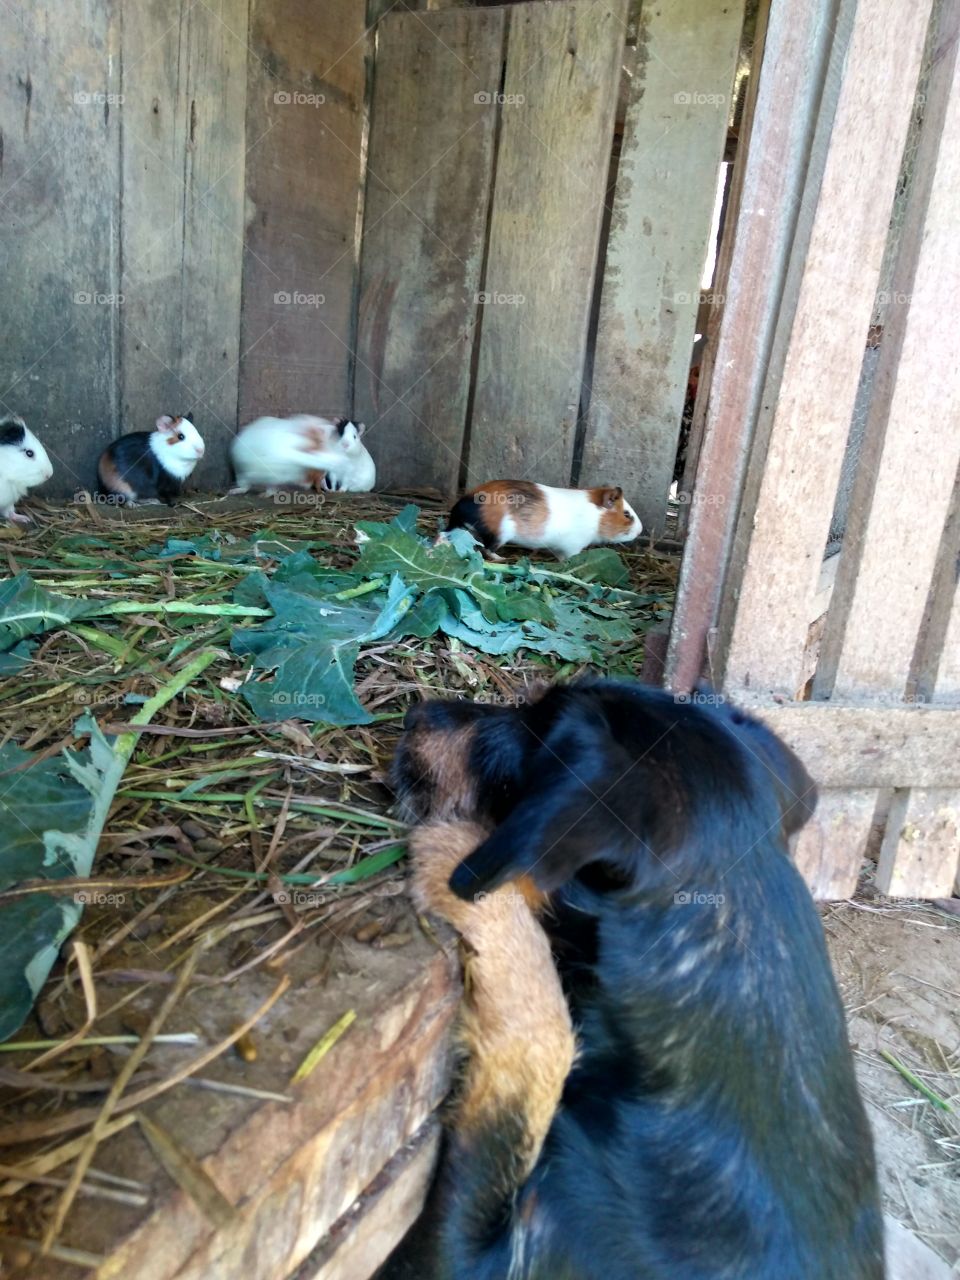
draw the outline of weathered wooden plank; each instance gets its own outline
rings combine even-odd
[[[569,485],[582,385],[582,370],[625,34],[626,0],[557,0],[511,7],[500,139],[483,291],[489,300],[483,308],[468,458],[470,484],[500,477],[524,478],[555,485]]]
[[[432,1118],[407,1146],[395,1156],[344,1218],[333,1227],[327,1237],[290,1280],[369,1280],[413,1224],[423,1207],[439,1148],[440,1125]]]
[[[497,106],[488,100],[500,86],[506,13],[465,10],[420,15],[399,13],[382,19],[379,29],[362,249],[355,414],[366,423],[382,486],[410,487],[428,484],[451,494],[457,487],[465,425],[487,215],[491,190]]]
[[[742,193],[729,252],[719,333],[711,335],[700,380],[707,390],[701,410],[707,417],[695,481],[699,500],[692,505],[667,659],[667,682],[675,689],[690,689],[699,677],[706,658],[708,633],[717,623],[726,566],[731,556],[752,432],[760,405],[807,168],[813,124],[817,114],[821,81],[833,30],[829,0],[799,6],[772,5],[760,66],[755,68],[757,98],[748,146],[738,153],[737,167],[742,169]]]
[[[717,255],[710,290],[706,295],[701,294],[695,330],[701,335],[697,392],[686,447],[684,466],[677,491],[680,502],[677,521],[677,535],[682,541],[686,540],[690,516],[691,496],[694,491],[702,446],[716,351],[736,239],[734,231],[740,213],[756,112],[758,93],[770,14],[770,0],[762,0],[757,6],[749,73],[739,86],[743,101],[736,110],[740,118],[732,163],[726,172],[719,219]],[[730,159],[730,128],[728,134],[724,157]]]
[[[737,704],[758,715],[798,753],[817,782],[827,787],[877,788],[914,786],[933,787],[960,785],[960,707],[941,707],[930,705],[882,706],[803,702],[777,704],[740,695]]]
[[[310,990],[308,1000],[288,995],[261,1033],[257,1066],[244,1072],[243,1080],[262,1088],[282,1089],[309,1048],[347,1007],[359,1013],[352,1028],[301,1084],[288,1086],[290,1104],[239,1102],[224,1095],[182,1090],[160,1107],[159,1119],[194,1154],[237,1212],[231,1222],[216,1228],[145,1156],[135,1130],[110,1144],[110,1170],[155,1180],[148,1209],[105,1214],[102,1206],[82,1201],[68,1221],[64,1243],[108,1255],[96,1280],[115,1280],[134,1275],[145,1280],[204,1280],[211,1276],[256,1276],[260,1280],[285,1280],[335,1228],[343,1230],[345,1216],[389,1162],[428,1121],[448,1088],[448,1032],[460,998],[456,962],[425,943],[413,945],[401,957],[364,953],[354,972],[342,973],[332,988]],[[250,985],[241,983],[238,991],[205,988],[190,999],[201,1028],[222,1017],[212,1006],[250,1002]],[[316,958],[308,953],[292,961],[297,981],[304,982]],[[53,1280],[59,1264],[37,1269],[37,1280]],[[125,1139],[126,1163],[117,1161],[117,1146]],[[394,1243],[405,1225],[396,1221]]]
[[[243,268],[239,418],[242,424],[264,413],[313,412],[330,415],[350,412],[356,284],[357,232],[363,164],[365,69],[364,5],[353,0],[327,0],[321,12],[311,0],[255,0],[251,3],[247,97],[246,223]]]
[[[95,457],[115,433],[120,291],[118,275],[119,99],[118,16],[111,0],[89,0],[83,7],[82,40],[60,4],[14,2],[0,6],[0,211],[0,240],[4,301],[3,341],[0,345],[0,413],[20,413],[46,446],[55,470],[46,491],[64,496],[91,485]]]
[[[930,9],[927,0],[906,10],[895,0],[861,0],[857,6],[823,178],[816,205],[757,504],[748,534],[749,546],[723,679],[731,686],[794,693],[809,621],[810,599],[816,589],[875,292]]]
[[[671,5],[642,7],[638,62],[626,118],[605,267],[581,476],[583,484],[621,483],[648,530],[662,532],[674,465],[720,164],[725,146],[730,96],[737,61],[743,17],[743,0],[674,0]]]
[[[836,900],[850,897],[856,888],[865,849],[871,833],[878,795],[874,789],[840,789],[828,787],[821,790],[815,813],[797,836],[794,858],[814,897],[820,900]]]
[[[848,511],[843,549],[815,682],[815,696],[859,697],[905,689],[960,463],[960,377],[944,377],[937,396],[937,445],[930,450],[927,425],[931,408],[930,370],[955,365],[956,352],[943,318],[960,295],[960,240],[957,235],[956,197],[960,187],[960,61],[957,56],[956,15],[952,41],[947,43],[931,79],[892,288],[893,297],[910,300],[890,308],[857,472]],[[906,476],[924,500],[906,523],[899,519]]]
[[[122,410],[124,431],[149,430],[160,413],[192,413],[208,449],[191,482],[201,487],[220,487],[228,480],[227,446],[236,428],[244,187],[247,0],[218,0],[198,6],[183,0],[172,6],[128,0],[123,5],[124,120],[123,136]]]
[[[960,856],[960,789],[947,787],[914,788],[894,794],[878,859],[876,885],[886,894],[922,898],[948,897],[953,893]]]

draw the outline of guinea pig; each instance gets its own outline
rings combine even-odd
[[[311,415],[296,415],[290,418],[262,417],[242,428],[231,444],[231,457],[237,481],[234,493],[244,493],[254,486],[273,488],[280,485],[299,485],[304,487],[364,491],[372,489],[376,476],[375,464],[361,441],[364,428],[344,418],[331,420]]]
[[[501,559],[496,553],[507,543],[530,550],[547,549],[560,559],[574,556],[593,543],[619,543],[633,541],[642,532],[642,524],[618,487],[598,487],[587,489],[562,489],[525,481],[501,480],[482,484],[461,497],[453,507],[449,521],[449,529],[468,528],[483,545],[490,559]]]
[[[27,491],[51,478],[53,469],[44,447],[18,416],[11,415],[0,419],[0,514],[7,520],[22,523],[31,523],[31,517],[15,512],[15,504]]]
[[[204,454],[204,442],[189,417],[164,415],[158,418],[154,431],[127,434],[112,442],[100,456],[97,467],[98,491],[121,504],[133,504],[139,501],[160,501],[171,507],[181,492],[183,484]]]

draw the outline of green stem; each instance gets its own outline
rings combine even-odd
[[[879,1053],[882,1058],[897,1071],[930,1102],[941,1110],[952,1113],[953,1109],[948,1102],[923,1082],[904,1064],[895,1055],[884,1049],[880,1049]]]
[[[336,600],[346,600],[355,598],[372,592],[381,589],[387,585],[387,580],[381,577],[359,585],[355,587],[343,590],[334,594],[332,598]]]

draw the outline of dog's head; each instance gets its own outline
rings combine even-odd
[[[465,899],[526,873],[547,893],[575,877],[597,890],[638,887],[665,879],[676,859],[738,857],[772,832],[785,850],[787,836],[800,827],[815,807],[815,788],[799,759],[764,725],[703,691],[686,700],[645,686],[604,680],[552,686],[535,701],[513,708],[440,701],[423,703],[411,710],[394,764],[394,784],[407,813],[415,820],[471,819],[495,827],[490,837],[463,861],[451,879],[451,888]]]

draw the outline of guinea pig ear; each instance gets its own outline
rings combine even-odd
[[[358,439],[362,439],[363,436],[366,430],[366,426],[362,423],[355,423]]]
[[[173,418],[168,414],[163,414],[156,421],[156,429],[162,431],[168,430],[173,424]]]
[[[623,492],[621,487],[611,487],[603,490],[602,497],[602,504],[605,509],[613,509],[623,497]]]

